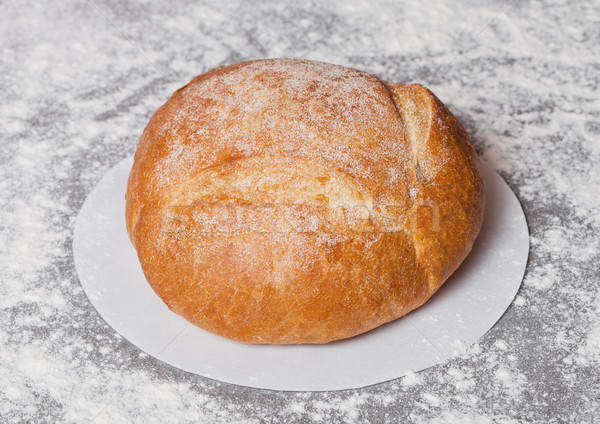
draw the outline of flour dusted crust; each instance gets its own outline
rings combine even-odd
[[[462,126],[435,95],[421,85],[391,83],[355,69],[305,60],[277,59],[251,61],[220,67],[197,77],[178,91],[153,115],[139,142],[125,197],[127,229],[148,282],[170,309],[201,328],[238,341],[275,344],[324,343],[357,335],[400,317],[426,302],[467,256],[480,229],[483,215],[484,195],[482,180],[476,168],[476,155]]]

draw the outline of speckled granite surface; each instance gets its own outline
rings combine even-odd
[[[206,1],[188,2],[65,1],[58,4],[11,0],[0,3],[0,282],[0,422],[144,422],[244,422],[437,422],[441,423],[600,422],[600,68],[600,2],[537,1],[507,2],[444,1],[429,5],[419,1],[277,2]],[[272,392],[228,385],[179,371],[142,353],[104,323],[83,293],[74,268],[71,247],[73,224],[85,197],[108,169],[135,150],[137,139],[154,109],[194,76],[220,64],[261,57],[303,57],[358,67],[395,82],[420,82],[430,87],[465,124],[478,151],[500,171],[522,202],[530,226],[531,250],[526,276],[516,300],[496,326],[476,344],[448,363],[386,383],[357,390],[317,393]]]

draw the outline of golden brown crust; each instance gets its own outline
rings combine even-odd
[[[482,180],[476,168],[476,156],[461,125],[436,96],[422,86],[383,82],[373,75],[340,66],[302,60],[276,59],[240,63],[211,70],[180,89],[153,115],[140,140],[128,184],[126,212],[127,229],[149,284],[171,309],[201,328],[233,339],[251,343],[323,343],[356,335],[402,316],[424,303],[457,268],[470,250],[482,224],[484,198]]]

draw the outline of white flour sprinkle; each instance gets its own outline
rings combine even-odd
[[[35,422],[156,423],[366,422],[461,423],[594,422],[600,418],[600,276],[597,265],[600,260],[600,170],[600,66],[600,19],[594,2],[538,1],[478,4],[469,1],[429,3],[412,0],[319,2],[308,7],[304,2],[227,2],[208,0],[195,4],[93,1],[96,6],[138,47],[134,48],[90,3],[71,0],[49,7],[42,2],[5,2],[0,5],[0,89],[0,357],[0,421],[8,423]],[[281,56],[322,60],[370,71],[389,81],[425,83],[442,99],[466,126],[478,151],[500,171],[522,201],[531,232],[531,252],[524,283],[512,307],[488,334],[447,364],[364,389],[321,393],[270,392],[227,385],[178,371],[139,351],[104,323],[82,292],[74,268],[71,249],[72,231],[77,212],[89,192],[108,169],[135,150],[136,142],[152,112],[179,86],[212,67],[241,60]]]

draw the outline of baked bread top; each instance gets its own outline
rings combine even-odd
[[[421,85],[391,83],[355,69],[313,61],[289,59],[272,59],[239,63],[210,70],[180,89],[153,115],[140,140],[129,179],[126,197],[126,226],[148,282],[170,309],[202,328],[233,339],[251,343],[321,343],[354,336],[402,316],[425,302],[457,268],[471,249],[483,219],[484,188],[476,166],[477,157],[462,126],[435,95]]]

